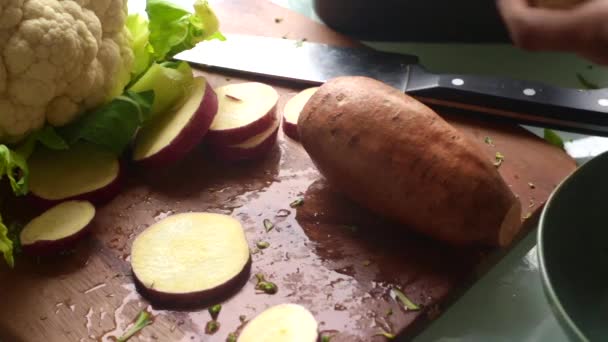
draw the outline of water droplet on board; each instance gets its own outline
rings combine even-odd
[[[99,283],[88,289],[83,292],[84,294],[88,294],[95,291],[100,289],[106,286],[108,284],[104,283]]]
[[[292,212],[286,209],[280,209],[275,216],[276,217],[288,217],[291,213]]]
[[[156,221],[159,221],[168,217],[172,215],[176,212],[172,210],[167,210],[165,211],[157,211],[154,217],[155,222]]]
[[[85,317],[86,318],[86,322],[85,326],[88,332],[90,333],[93,326],[92,319],[94,312],[92,308],[89,308],[89,309]]]

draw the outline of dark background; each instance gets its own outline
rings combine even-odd
[[[325,24],[339,31],[363,40],[403,41],[416,42],[452,42],[475,43],[494,43],[511,42],[496,7],[494,0],[314,0],[314,7],[317,14]]]

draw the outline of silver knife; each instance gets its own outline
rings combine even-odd
[[[416,56],[382,52],[367,48],[349,48],[309,42],[257,36],[228,34],[226,41],[213,40],[200,43],[192,49],[178,54],[175,58],[193,63],[208,68],[233,71],[298,82],[304,85],[319,85],[334,77],[345,76],[364,76],[376,79],[392,86],[439,110],[447,108],[453,113],[474,116],[486,120],[511,122],[593,135],[608,136],[608,89],[584,90],[558,87],[538,82],[473,75],[437,74],[427,71],[419,62]]]

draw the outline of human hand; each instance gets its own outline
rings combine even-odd
[[[513,42],[518,46],[525,49],[535,51],[560,51],[576,53],[598,64],[608,64],[608,0],[591,0],[573,8],[560,10],[534,7],[526,0],[496,0],[499,10],[507,26]]]

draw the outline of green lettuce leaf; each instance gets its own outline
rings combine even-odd
[[[41,129],[31,134],[26,140],[26,141],[19,146],[16,151],[25,159],[28,159],[33,152],[35,148],[35,146],[39,143],[48,148],[54,150],[64,150],[69,148],[67,143],[56,131],[52,126],[46,126]]]
[[[18,196],[23,196],[29,192],[29,169],[27,164],[27,160],[33,151],[38,142],[51,149],[67,149],[68,147],[66,143],[57,133],[53,128],[48,126],[31,134],[18,148],[14,150],[5,145],[0,145],[0,181],[4,176],[8,176],[13,193]]]
[[[28,184],[29,174],[29,169],[27,165],[26,158],[18,152],[11,150],[7,145],[0,145],[0,180],[6,175],[10,182],[11,187],[15,195],[21,196],[27,194],[29,190]]]
[[[140,126],[150,118],[152,105],[154,101],[154,91],[150,90],[141,93],[137,93],[132,91],[127,91],[122,95],[117,97],[112,101],[92,112],[82,116],[79,120],[60,129],[60,134],[67,139],[70,145],[80,140],[87,141],[106,149],[118,155],[122,153],[129,144]]]
[[[193,80],[193,75],[192,70],[188,63],[184,62],[165,62],[163,63],[154,63],[128,90],[135,92],[154,91],[155,96],[151,111],[151,116],[155,116],[158,114],[163,113],[170,109],[183,98],[192,84]]]
[[[50,126],[47,126],[42,129],[36,132],[33,136],[36,142],[38,142],[44,146],[50,149],[55,150],[61,150],[68,149],[69,147],[65,140],[58,134],[54,128]]]
[[[554,131],[550,129],[544,129],[544,139],[551,144],[562,149],[564,148],[564,142],[562,138]]]
[[[13,243],[9,237],[9,231],[2,221],[2,217],[0,215],[0,253],[1,251],[6,262],[11,268],[14,267],[13,247]]]
[[[205,0],[197,0],[195,3],[195,14],[192,13],[168,0],[147,0],[146,11],[148,15],[150,35],[149,40],[154,52],[153,53],[156,61],[164,61],[181,52],[192,48],[198,43],[206,39],[219,38],[216,34],[219,27],[219,23],[215,15]]]
[[[153,53],[152,47],[149,43],[150,32],[148,26],[148,21],[142,16],[138,14],[130,14],[126,21],[126,27],[130,32],[132,39],[132,48],[134,55],[134,64],[131,73],[132,80],[136,78],[149,68],[153,61],[152,57]]]
[[[217,39],[222,40],[226,40],[219,30],[220,25],[219,20],[211,8],[206,0],[197,0],[194,4],[195,14],[201,19],[203,23],[204,35],[205,40]]]

